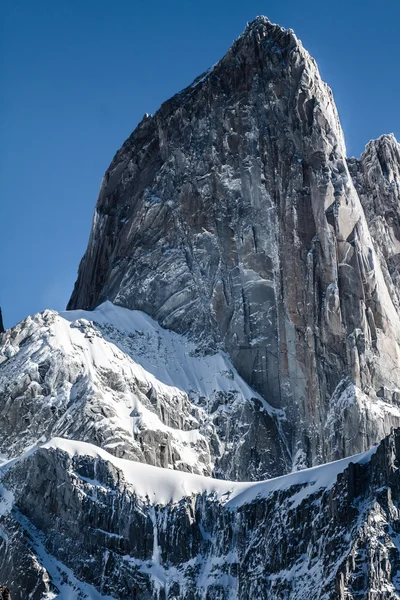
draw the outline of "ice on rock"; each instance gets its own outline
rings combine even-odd
[[[218,63],[197,82],[164,103],[153,117],[141,122],[112,160],[97,202],[92,231],[68,308],[93,308],[107,299],[123,307],[145,311],[164,327],[189,337],[199,354],[211,355],[226,352],[237,372],[269,404],[286,415],[284,443],[266,421],[253,440],[277,435],[273,451],[281,467],[295,468],[299,455],[307,467],[344,456],[344,449],[354,455],[379,439],[370,411],[352,412],[353,426],[367,414],[365,427],[351,438],[332,439],[326,425],[336,389],[348,382],[369,397],[369,405],[381,404],[376,393],[384,386],[394,395],[400,387],[400,221],[399,211],[400,151],[394,136],[386,136],[368,145],[360,160],[347,159],[344,138],[331,90],[320,78],[318,67],[292,31],[287,31],[262,17],[254,20]],[[385,425],[398,426],[400,421],[387,400]],[[271,451],[270,440],[248,450],[261,456]],[[258,413],[247,412],[247,421],[258,422]],[[338,413],[337,434],[346,415]]]

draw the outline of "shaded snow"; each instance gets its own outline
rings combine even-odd
[[[251,502],[257,498],[265,498],[275,492],[289,489],[294,486],[303,486],[301,490],[294,493],[292,499],[292,507],[298,506],[303,499],[323,488],[329,488],[334,484],[339,473],[343,472],[350,463],[365,464],[376,451],[376,446],[366,452],[320,466],[307,469],[269,480],[258,482],[239,483],[215,479],[193,474],[169,470],[115,457],[104,450],[91,444],[59,438],[55,438],[41,447],[47,449],[59,449],[67,453],[71,456],[88,456],[92,458],[99,458],[112,464],[123,473],[125,480],[140,497],[147,498],[153,504],[167,504],[171,502],[176,503],[182,498],[196,494],[213,494],[232,508]]]

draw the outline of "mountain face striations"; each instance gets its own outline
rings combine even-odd
[[[0,583],[15,600],[393,600],[400,595],[400,146],[392,134],[370,142],[359,159],[348,157],[331,89],[321,80],[316,64],[294,34],[258,16],[219,62],[160,108],[154,116],[146,116],[117,153],[103,179],[89,240],[67,312],[45,311],[0,334]]]
[[[369,146],[360,161],[347,162],[343,135],[330,89],[322,82],[316,64],[293,34],[261,18],[255,20],[216,66],[162,106],[153,117],[145,117],[115,157],[104,178],[97,205],[89,243],[69,307],[91,309],[107,299],[122,306],[145,311],[165,327],[190,336],[201,352],[227,351],[241,376],[272,406],[284,410],[287,418],[286,434],[292,467],[308,466],[364,450],[379,437],[374,420],[374,404],[378,397],[387,432],[398,419],[393,419],[392,403],[397,407],[400,378],[398,268],[400,252],[399,215],[399,147],[394,138],[385,137]],[[376,203],[383,215],[377,218]]]

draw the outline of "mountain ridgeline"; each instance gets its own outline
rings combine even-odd
[[[321,80],[316,64],[293,33],[258,16],[216,65],[142,121],[117,153],[103,179],[89,240],[67,312],[46,311],[29,317],[10,330],[2,331],[0,310],[0,592],[18,600],[390,600],[400,597],[400,148],[393,134],[368,143],[360,158],[347,158],[343,134],[330,88]]]

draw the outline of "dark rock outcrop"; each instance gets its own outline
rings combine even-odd
[[[3,322],[2,311],[1,306],[0,308],[0,334],[4,333],[4,331],[5,331]]]

